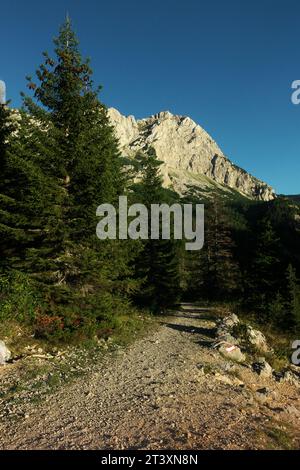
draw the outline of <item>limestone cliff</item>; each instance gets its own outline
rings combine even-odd
[[[132,116],[123,116],[117,109],[111,108],[107,111],[118,138],[123,155],[134,157],[137,151],[142,149],[149,144],[155,148],[158,158],[163,161],[162,170],[165,186],[171,186],[180,193],[187,185],[191,184],[204,188],[218,186],[225,191],[230,188],[252,199],[267,201],[275,198],[275,194],[272,188],[235,165],[225,156],[217,144],[206,131],[188,117],[174,115],[169,112],[162,112],[148,118],[137,120]]]

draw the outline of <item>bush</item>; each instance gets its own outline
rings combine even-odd
[[[280,328],[281,327],[283,328],[287,326],[287,312],[286,303],[282,295],[278,292],[274,298],[275,299],[268,304],[268,309],[270,321],[273,325]]]
[[[36,337],[56,342],[59,341],[68,342],[73,341],[77,342],[95,336],[106,339],[122,326],[124,317],[127,318],[133,314],[133,307],[124,299],[114,297],[109,293],[105,292],[91,293],[84,295],[78,290],[73,290],[62,287],[45,295],[45,299],[44,308],[36,308],[32,327]]]
[[[0,321],[4,324],[12,322],[28,326],[30,333],[34,334],[36,338],[54,342],[78,342],[95,336],[105,339],[128,326],[131,316],[135,315],[135,311],[131,304],[125,298],[121,298],[106,291],[91,292],[86,295],[82,294],[81,290],[64,286],[57,286],[48,290],[44,285],[42,290],[24,273],[16,271],[0,273]]]
[[[14,320],[23,323],[31,323],[36,316],[36,312],[41,303],[41,297],[33,283],[27,275],[17,271],[10,271],[9,273],[3,272],[0,275],[0,321],[9,321]]]
[[[62,318],[58,316],[51,317],[46,315],[38,315],[35,321],[34,328],[34,333],[37,338],[48,338],[53,335],[57,335],[57,332],[63,331],[64,327],[64,323]]]

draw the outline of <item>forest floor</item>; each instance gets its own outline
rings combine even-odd
[[[0,394],[0,449],[221,449],[288,449],[300,447],[300,403],[299,388],[286,383],[278,383],[273,378],[264,379],[251,370],[250,366],[233,363],[225,359],[212,346],[217,312],[212,308],[201,308],[186,303],[178,312],[171,316],[159,318],[156,327],[143,337],[137,339],[128,346],[117,350],[112,354],[105,354],[101,360],[96,360],[85,374],[45,395],[42,400],[33,400],[32,395],[39,394],[22,387],[22,379],[10,389],[10,395]],[[10,383],[15,383],[22,365],[17,363],[1,367],[0,372],[0,392]]]

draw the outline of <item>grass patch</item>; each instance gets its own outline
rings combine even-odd
[[[264,432],[268,439],[268,448],[271,450],[291,450],[295,449],[295,448],[292,437],[291,436],[287,430],[280,428],[273,428],[269,427],[264,430]]]
[[[216,372],[216,368],[210,364],[205,364],[203,367],[203,371],[205,375],[214,374]]]

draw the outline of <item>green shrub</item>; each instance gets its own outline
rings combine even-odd
[[[32,327],[36,338],[45,339],[56,342],[59,341],[67,342],[72,341],[79,341],[96,336],[102,338],[106,339],[122,327],[124,318],[128,319],[135,311],[129,302],[107,292],[90,293],[84,296],[79,290],[73,290],[62,287],[54,292],[45,296],[45,300],[44,307],[36,309]]]
[[[29,278],[29,277],[22,273],[17,271],[11,271],[8,273],[0,273],[0,321],[17,321],[23,323],[31,323],[35,317],[37,308],[41,305],[41,297],[33,283]]]

